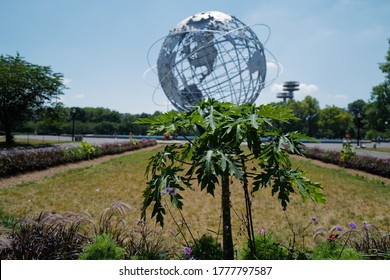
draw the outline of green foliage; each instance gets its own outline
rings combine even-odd
[[[353,222],[348,223],[350,229],[345,231],[341,226],[336,226],[331,229],[327,235],[327,239],[328,243],[338,243],[333,247],[337,249],[340,254],[344,249],[348,249],[346,254],[345,259],[351,258],[350,253],[351,249],[352,249],[359,253],[360,257],[367,259],[390,259],[390,236],[389,231],[385,232],[380,231],[376,226],[363,221],[362,230]],[[327,230],[321,227],[316,230],[314,237],[315,238],[325,235]],[[321,247],[324,243],[321,243]]]
[[[375,138],[379,136],[388,138],[390,135],[390,127],[389,123],[390,117],[390,39],[388,39],[389,48],[388,49],[385,62],[380,64],[379,67],[382,72],[385,76],[385,81],[373,87],[370,98],[371,102],[367,105],[365,114],[367,117],[365,121],[367,130],[370,130],[374,132],[372,136],[376,133]]]
[[[151,125],[151,133],[160,133],[165,131],[179,134],[183,131],[192,130],[196,136],[194,140],[182,145],[168,145],[165,150],[152,157],[149,162],[146,172],[152,175],[144,192],[143,217],[145,217],[147,207],[154,203],[152,217],[157,217],[157,222],[163,225],[163,216],[166,212],[162,206],[162,191],[169,188],[180,191],[189,187],[189,181],[196,177],[201,190],[205,190],[213,196],[215,188],[219,183],[219,179],[226,173],[240,181],[246,172],[245,162],[254,159],[259,160],[258,171],[265,170],[259,176],[255,173],[246,173],[255,179],[253,192],[272,184],[272,194],[277,194],[283,206],[287,206],[289,194],[297,187],[303,198],[311,197],[315,202],[324,202],[324,197],[320,192],[321,186],[306,179],[302,171],[291,169],[288,153],[302,154],[302,148],[299,141],[304,135],[297,133],[283,134],[273,126],[273,121],[286,122],[295,118],[290,110],[270,105],[262,105],[258,106],[247,104],[239,106],[229,103],[224,103],[213,100],[204,100],[192,111],[187,113],[183,112],[171,112],[140,121],[138,122]],[[171,200],[177,207],[182,208],[181,196],[171,196]],[[261,142],[259,135],[273,137],[273,141],[266,143]],[[251,154],[245,154],[241,144],[246,141]],[[190,167],[184,177],[178,175],[186,164]]]
[[[0,55],[0,117],[0,121],[3,125],[6,133],[6,143],[12,143],[12,135],[11,133],[16,122],[26,120],[27,116],[33,112],[47,106],[52,99],[59,95],[63,94],[62,90],[66,88],[63,84],[63,75],[60,73],[54,73],[49,66],[41,66],[32,64],[26,61],[18,54],[15,56],[9,56]]]
[[[345,164],[351,159],[355,157],[356,157],[356,152],[352,146],[349,140],[347,140],[343,145],[343,146],[340,151],[340,159],[339,157],[340,164],[344,165]]]
[[[315,246],[310,256],[310,259],[315,260],[361,260],[363,255],[351,247],[345,247],[341,245],[334,241],[326,241],[316,246]]]
[[[278,196],[282,206],[286,207],[289,200],[289,195],[297,188],[304,200],[310,198],[315,202],[324,202],[325,198],[321,191],[321,186],[308,180],[301,170],[291,168],[289,153],[302,154],[303,150],[299,140],[306,136],[296,132],[284,134],[274,124],[296,119],[291,111],[281,106],[246,104],[240,106],[226,102],[221,102],[211,99],[207,100],[203,99],[191,112],[170,112],[138,121],[137,123],[151,125],[150,133],[159,133],[180,134],[192,132],[196,137],[182,145],[169,145],[161,152],[152,157],[149,161],[146,171],[146,175],[152,174],[144,193],[144,201],[142,211],[142,218],[146,218],[146,209],[153,204],[152,217],[156,217],[157,224],[164,225],[164,216],[163,197],[168,194],[172,204],[182,210],[183,205],[182,197],[178,192],[191,187],[191,180],[196,179],[201,189],[214,196],[215,188],[220,184],[222,191],[222,204],[223,242],[225,258],[233,258],[233,245],[231,229],[230,200],[230,177],[243,182],[246,200],[248,237],[253,238],[253,232],[248,185],[248,178],[254,179],[252,193],[272,185],[272,194]],[[258,165],[252,172],[247,172],[247,161],[257,161]],[[262,143],[260,136],[270,137],[272,141]],[[249,150],[249,154],[242,145],[245,141]],[[184,170],[188,171],[182,176]]]
[[[223,256],[223,251],[220,244],[218,244],[214,238],[208,235],[202,235],[199,239],[195,239],[193,243],[190,247],[184,247],[184,258],[188,259],[197,260],[222,260],[224,255]]]
[[[86,154],[87,158],[90,159],[94,156],[97,149],[96,147],[92,145],[87,142],[83,141],[80,142],[80,147],[84,154]]]
[[[269,233],[262,233],[256,235],[254,240],[255,248],[255,255],[253,256],[250,248],[249,243],[246,243],[243,248],[239,255],[239,259],[248,260],[254,259],[261,260],[286,260],[291,259],[291,255],[290,255],[288,250],[277,242],[273,235]]]
[[[328,106],[320,111],[320,117],[318,125],[319,125],[319,130],[321,131],[322,137],[330,139],[342,139],[348,129],[353,122],[353,115],[344,109],[338,107],[334,106]]]
[[[106,234],[102,234],[95,237],[91,243],[85,246],[84,252],[79,255],[79,260],[121,260],[125,258],[126,253],[125,249],[118,246],[110,235]]]
[[[1,227],[8,228],[13,228],[14,224],[16,224],[17,220],[15,217],[6,213],[1,209],[0,210],[0,229]]]

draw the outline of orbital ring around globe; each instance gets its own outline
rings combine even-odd
[[[282,68],[272,53],[264,47],[250,27],[233,17],[242,26],[228,30],[221,30],[201,29],[178,31],[174,29],[166,36],[156,41],[148,51],[147,57],[150,68],[144,74],[144,80],[154,88],[153,101],[156,105],[166,106],[155,101],[155,95],[161,88],[170,102],[179,110],[188,111],[203,98],[213,98],[217,100],[230,102],[238,104],[251,103],[255,102],[262,89],[274,81],[282,73]],[[153,48],[164,39],[156,66],[152,66],[150,62],[150,54]],[[274,77],[266,81],[267,63],[271,63],[276,66],[276,72]],[[150,72],[159,77],[159,85],[149,83],[147,77]],[[270,28],[262,23],[250,26],[260,26],[268,28],[267,42],[270,36]]]

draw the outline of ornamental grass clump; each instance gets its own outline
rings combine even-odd
[[[21,219],[14,224],[13,229],[0,229],[0,258],[6,260],[65,260],[88,259],[167,259],[172,257],[174,253],[174,246],[171,241],[174,236],[164,231],[155,229],[149,229],[143,221],[139,221],[135,226],[130,226],[127,215],[132,209],[127,203],[117,202],[103,210],[97,222],[87,213],[80,214],[67,212],[61,215],[45,212],[40,213],[36,218],[28,219]],[[165,241],[165,237],[169,237],[169,243]]]
[[[85,229],[90,225],[90,220],[88,216],[74,213],[65,213],[64,215],[42,212],[36,218],[30,219],[22,219],[17,222],[12,229],[3,233],[3,238],[1,242],[4,246],[0,246],[0,253],[1,259],[18,260],[33,260],[37,259],[44,260],[70,260],[77,259],[82,250],[83,246],[90,240]]]
[[[364,221],[361,229],[356,223],[352,221],[348,223],[348,231],[339,225],[332,228],[328,234],[326,228],[318,228],[314,235],[314,239],[326,235],[326,241],[329,243],[334,243],[331,258],[334,259],[351,259],[352,257],[368,259],[390,259],[390,234],[388,231],[382,232],[375,226]],[[316,255],[321,248],[326,248],[326,250],[330,250],[332,246],[325,246],[322,242],[319,249],[316,247],[313,252],[315,258]],[[352,250],[358,253],[352,256]],[[347,254],[343,251],[349,252]]]

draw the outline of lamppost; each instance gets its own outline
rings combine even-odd
[[[74,142],[75,138],[74,140],[75,136],[75,118],[76,108],[72,108],[71,112],[72,118],[72,142]]]
[[[361,113],[358,113],[357,118],[357,147],[361,147],[360,142],[360,127]]]

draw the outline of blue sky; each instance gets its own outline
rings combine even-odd
[[[271,36],[265,46],[277,59],[284,69],[281,75],[271,84],[262,91],[256,102],[260,104],[280,101],[275,97],[283,82],[292,80],[301,82],[301,90],[294,95],[299,101],[309,94],[319,100],[321,108],[330,105],[344,107],[358,99],[369,100],[372,87],[385,80],[377,64],[384,62],[390,36],[390,0],[299,0],[295,1],[281,0],[266,1],[254,0],[199,0],[195,1],[179,0],[168,1],[146,0],[138,1],[110,0],[1,0],[0,5],[0,54],[14,55],[18,52],[28,61],[35,64],[51,66],[53,71],[63,73],[68,87],[61,99],[65,106],[90,107],[105,107],[124,113],[152,113],[157,110],[164,111],[174,108],[168,105],[164,93],[156,90],[155,101],[162,105],[156,105],[153,99],[154,88],[145,81],[144,74],[149,68],[147,54],[152,45],[164,36],[183,19],[201,11],[219,11],[233,15],[247,25],[266,24],[271,28]],[[267,38],[267,30],[259,27],[253,28],[261,41]],[[158,42],[151,50],[151,64],[159,49]],[[150,74],[146,76],[148,83],[156,84],[156,79]]]

